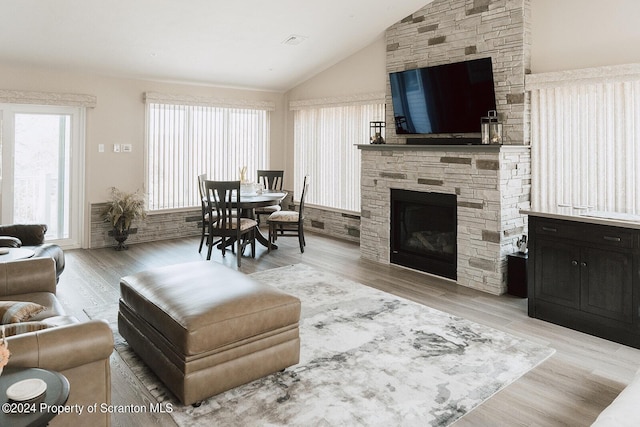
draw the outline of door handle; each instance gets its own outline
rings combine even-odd
[[[603,236],[604,240],[614,242],[621,242],[621,238],[620,237],[610,236]]]
[[[557,229],[555,228],[543,226],[542,229],[543,231],[552,232],[557,232]]]

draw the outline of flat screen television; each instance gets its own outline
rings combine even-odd
[[[390,80],[396,130],[396,134],[440,134],[463,133],[479,133],[481,117],[487,116],[489,110],[496,110],[496,105],[491,57],[391,73]]]

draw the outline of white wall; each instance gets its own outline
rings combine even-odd
[[[640,0],[532,0],[532,7],[531,64],[533,73],[577,69],[608,65],[614,65],[640,62]]]
[[[284,125],[286,161],[284,169],[293,171],[293,157],[294,153],[293,140],[293,113],[288,110],[288,102],[296,100],[317,99],[346,96],[355,94],[384,93],[386,82],[386,48],[384,34],[381,34],[374,42],[344,60],[313,77],[292,89],[285,94],[285,107],[286,111]],[[285,187],[291,190],[293,183],[293,176],[290,174],[285,176]]]
[[[124,190],[135,190],[143,187],[144,180],[143,169],[144,108],[143,93],[147,91],[204,96],[226,99],[268,100],[276,103],[276,110],[272,115],[275,125],[271,129],[271,166],[275,168],[283,167],[283,128],[280,124],[283,120],[283,95],[278,93],[251,91],[191,85],[171,84],[149,81],[123,79],[26,67],[22,68],[9,68],[0,65],[0,89],[90,94],[97,96],[97,107],[87,111],[86,164],[86,202],[91,203],[106,201],[108,187],[115,186]],[[112,146],[117,143],[133,144],[133,153],[113,153]],[[105,153],[98,153],[98,144],[105,144]]]

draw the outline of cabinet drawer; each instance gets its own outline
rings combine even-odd
[[[597,244],[601,246],[632,249],[634,245],[634,233],[622,229],[607,227],[593,226],[595,227],[585,227],[581,240],[588,242]]]
[[[630,249],[634,247],[634,239],[637,233],[623,228],[613,227],[575,222],[548,220],[536,221],[535,231],[537,235],[553,237],[560,239],[570,239],[580,241],[578,242],[593,243],[602,246],[616,248],[628,248]]]
[[[561,221],[545,220],[536,221],[535,232],[537,235],[553,237],[564,239],[580,239],[581,234],[579,226],[574,223],[572,223]]]

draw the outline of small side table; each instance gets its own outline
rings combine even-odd
[[[511,254],[507,256],[507,266],[508,270],[507,281],[508,293],[515,296],[525,298],[527,297],[527,274],[528,254],[526,253],[516,252],[518,253]]]
[[[40,411],[41,406],[52,407],[64,405],[68,399],[70,387],[66,377],[57,372],[36,368],[5,368],[0,376],[0,426],[20,427],[25,426],[45,426],[57,415],[57,411]],[[41,396],[25,402],[15,402],[7,398],[7,389],[16,382],[32,378],[42,379],[47,385],[47,389]]]

